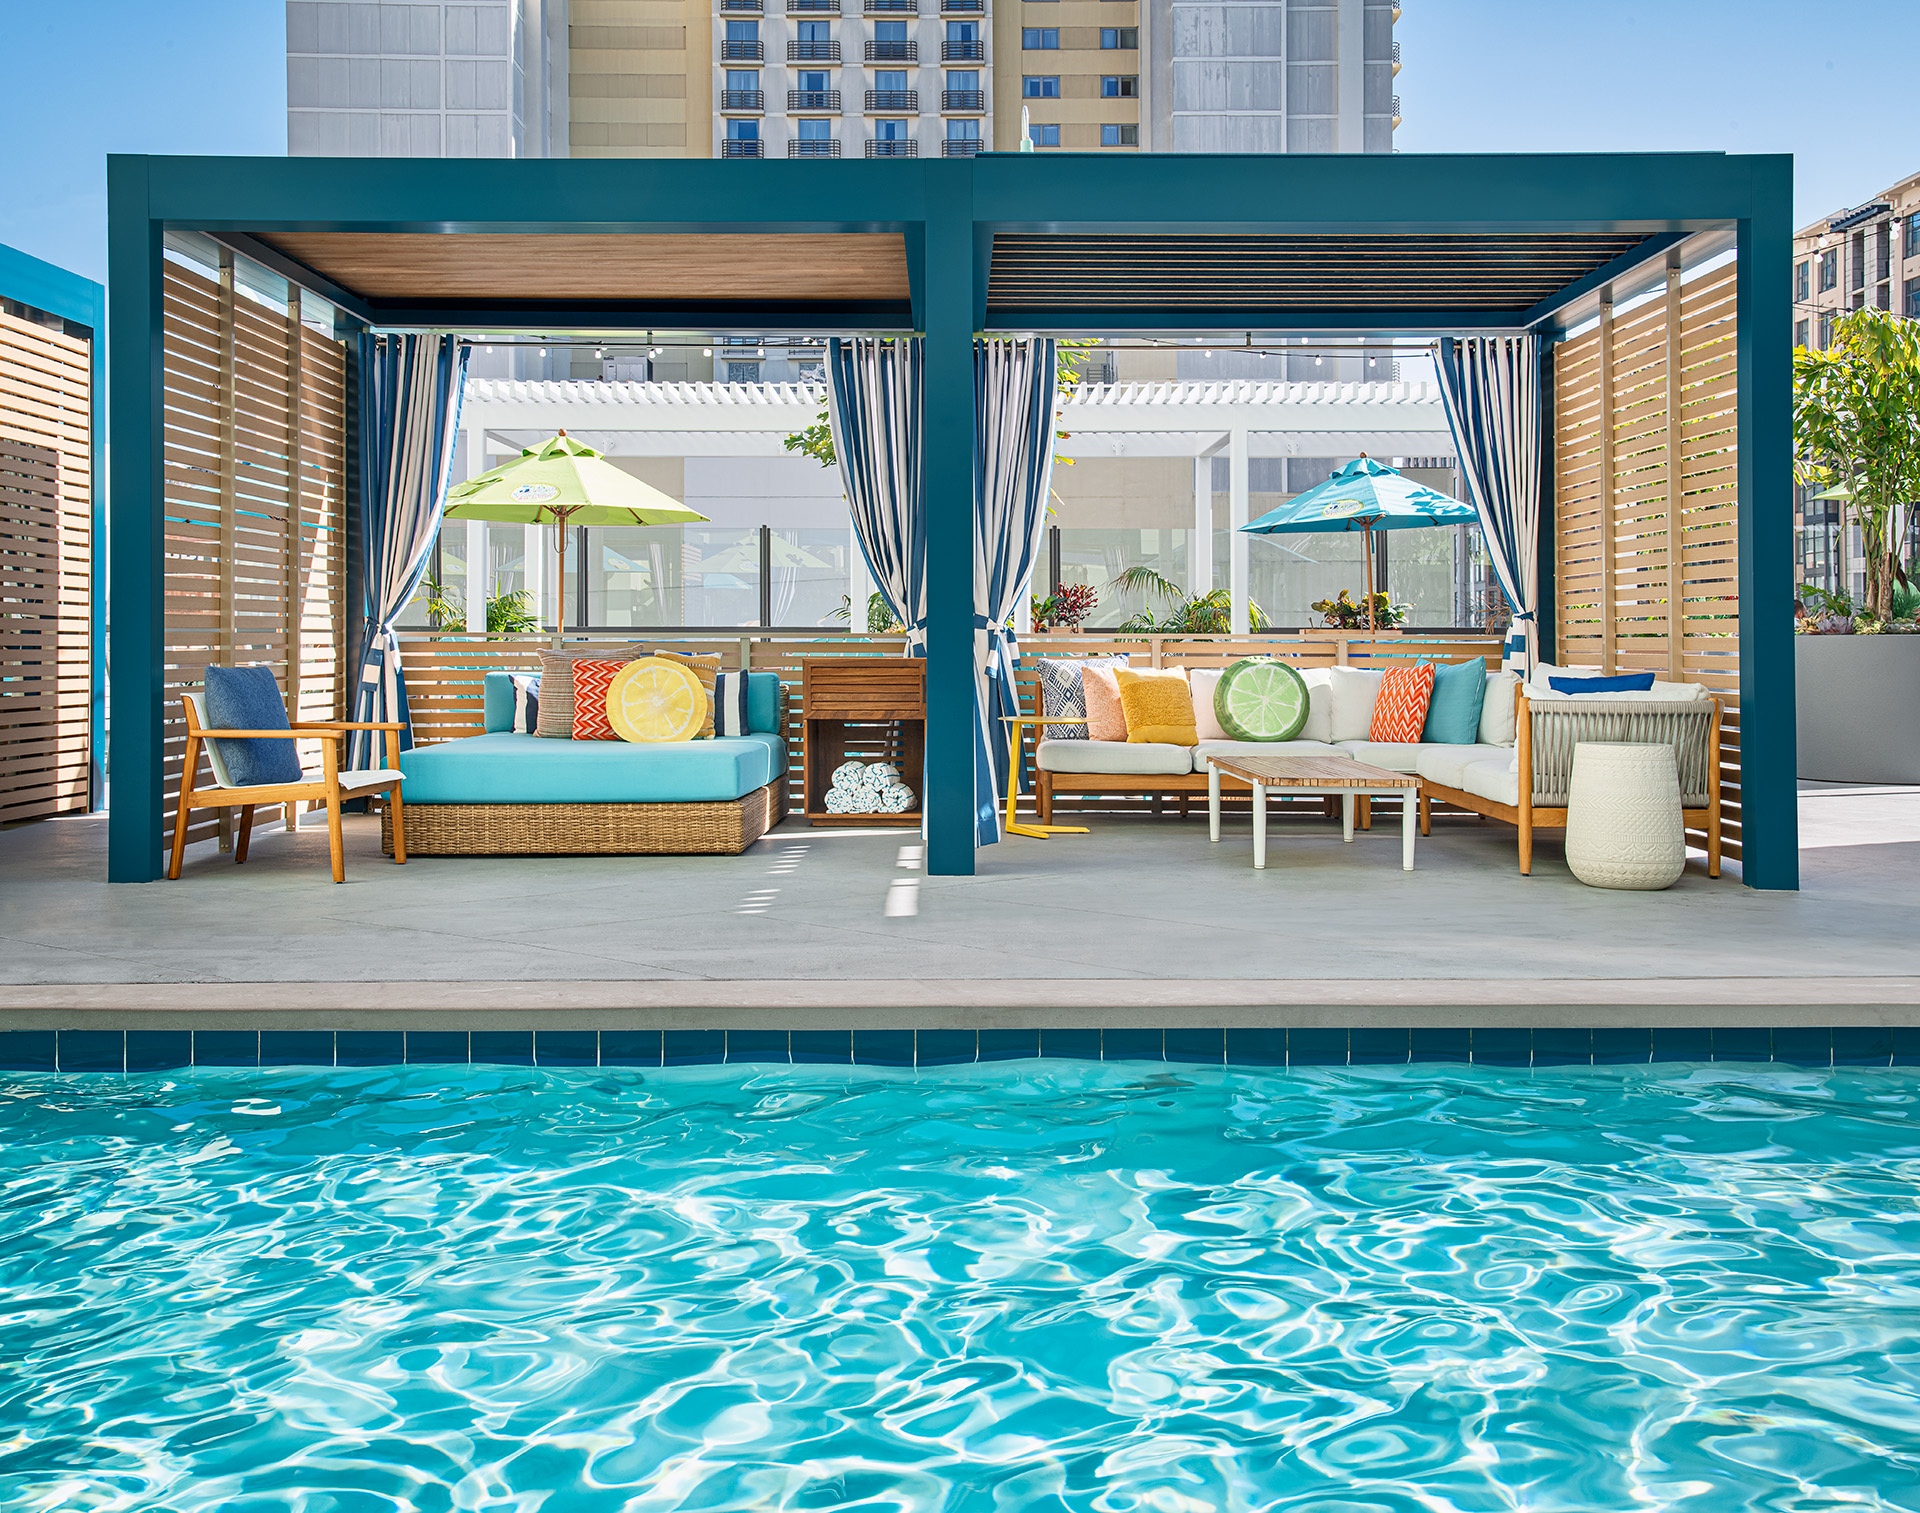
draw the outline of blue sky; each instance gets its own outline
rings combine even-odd
[[[1797,223],[1853,203],[1920,167],[1920,139],[1903,118],[1913,58],[1920,53],[1920,7],[1887,0],[1798,0],[1407,0],[1398,32],[1406,65],[1398,84],[1406,120],[1397,138],[1404,152],[1566,150],[1715,150],[1795,153]],[[0,240],[97,279],[104,273],[104,155],[109,152],[277,154],[285,149],[284,6],[275,0],[5,0],[0,19],[11,84],[0,110],[0,160],[7,168],[0,204]]]

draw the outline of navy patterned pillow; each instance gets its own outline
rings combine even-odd
[[[1042,714],[1051,717],[1068,716],[1085,718],[1086,708],[1081,669],[1086,666],[1127,666],[1129,659],[1126,653],[1112,656],[1079,659],[1035,658],[1042,696]],[[1085,723],[1046,725],[1039,736],[1044,740],[1089,740],[1090,733]]]

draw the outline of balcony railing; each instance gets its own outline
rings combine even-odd
[[[943,62],[964,61],[983,61],[985,56],[985,42],[977,41],[943,41],[941,45],[941,57]]]
[[[915,90],[866,90],[864,110],[868,113],[884,112],[889,113],[919,113],[919,92]]]
[[[985,91],[975,90],[943,90],[941,96],[941,109],[946,112],[973,113],[985,112]]]
[[[837,90],[816,91],[812,90],[789,90],[787,94],[787,111],[792,112],[826,112],[839,113],[842,108],[842,92]]]
[[[763,12],[763,0],[720,0],[719,10],[724,13],[742,13],[759,14]]]
[[[788,142],[788,157],[793,158],[824,158],[841,156],[841,143],[836,139],[795,139]]]
[[[960,139],[948,138],[943,141],[943,157],[969,157],[979,154],[983,149],[983,142],[977,138]]]
[[[790,41],[787,45],[787,61],[792,62],[837,62],[841,60],[841,44],[837,41]]]
[[[786,0],[786,12],[790,15],[838,15],[842,12],[840,0]]]
[[[864,0],[864,12],[869,15],[906,15],[917,16],[919,12],[919,0]]]
[[[740,140],[728,138],[723,141],[723,158],[764,158],[764,143],[758,140]]]
[[[918,62],[918,44],[914,41],[867,41],[864,46],[864,57],[867,62]]]
[[[764,44],[760,41],[740,41],[726,40],[721,43],[723,61],[762,61],[764,57]]]
[[[918,141],[893,139],[885,140],[874,139],[866,142],[865,155],[869,158],[913,158],[918,156]]]
[[[940,10],[943,15],[984,15],[985,0],[940,0]]]
[[[759,90],[745,91],[727,90],[722,92],[721,101],[721,109],[723,113],[751,112],[758,113],[764,111],[764,92]]]

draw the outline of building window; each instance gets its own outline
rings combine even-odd
[[[805,43],[826,43],[831,41],[830,23],[822,21],[798,21],[796,25],[796,40]]]
[[[891,119],[875,121],[874,125],[876,141],[899,142],[909,140],[911,135],[911,122],[906,120]]]
[[[1118,28],[1102,28],[1100,34],[1100,45],[1103,50],[1138,50],[1138,27],[1120,27]]]
[[[974,119],[954,119],[946,121],[946,138],[951,141],[976,141],[980,139],[980,122]]]
[[[949,91],[962,91],[971,92],[980,90],[980,76],[978,71],[968,70],[961,71],[949,70],[945,76],[945,89]]]
[[[1022,28],[1022,50],[1059,50],[1059,30],[1055,28]]]
[[[1030,125],[1030,139],[1036,147],[1058,147],[1060,143],[1060,126],[1056,124],[1035,124]]]
[[[1104,76],[1101,81],[1101,97],[1106,98],[1138,98],[1138,76]]]
[[[907,72],[903,70],[879,70],[875,72],[873,88],[875,92],[905,93],[909,89]]]
[[[1920,280],[1907,283],[1906,290],[1906,314],[1908,318],[1920,319]],[[1920,512],[1916,512],[1916,517],[1920,519]]]
[[[1138,146],[1138,127],[1134,124],[1117,124],[1110,123],[1101,125],[1101,146]]]
[[[759,122],[751,120],[728,120],[727,125],[727,136],[730,141],[757,141],[759,137]]]
[[[888,43],[905,43],[908,39],[908,25],[902,21],[878,21],[873,24],[875,42]]]
[[[1920,256],[1920,214],[1909,216],[1905,223],[1903,255],[1909,257]]]
[[[1044,98],[1051,99],[1060,97],[1060,80],[1058,76],[1024,76],[1022,97],[1031,99]]]
[[[726,24],[726,40],[730,42],[755,42],[759,40],[759,21],[748,21],[728,20]]]
[[[1838,284],[1838,248],[1830,248],[1821,252],[1819,260],[1819,289],[1824,292],[1836,288]]]
[[[1794,323],[1794,343],[1796,347],[1805,347],[1808,341],[1809,327],[1809,322],[1805,320],[1799,320]]]
[[[747,362],[727,361],[726,366],[726,383],[759,383],[761,369],[759,362]]]
[[[1810,297],[1811,270],[1809,262],[1803,261],[1796,265],[1795,274],[1795,287],[1794,296],[1796,300],[1804,301]]]
[[[1825,350],[1831,346],[1835,314],[1830,311],[1823,311],[1819,316],[1818,339],[1818,345],[1820,349]]]
[[[945,40],[950,43],[975,43],[980,40],[979,23],[972,21],[947,21]]]
[[[725,77],[725,90],[730,93],[744,93],[757,91],[760,86],[758,72],[750,70],[727,70]]]

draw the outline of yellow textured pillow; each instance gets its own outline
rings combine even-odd
[[[1156,743],[1193,746],[1198,742],[1197,722],[1185,669],[1145,670],[1114,668],[1129,743]]]

